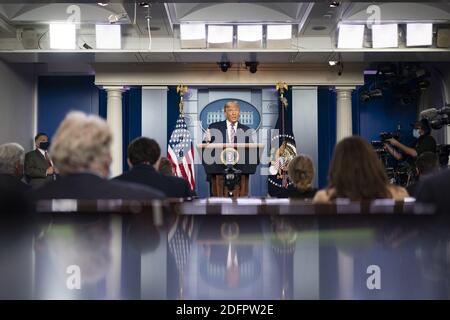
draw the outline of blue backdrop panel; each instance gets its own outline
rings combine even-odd
[[[379,133],[383,131],[390,132],[400,130],[402,144],[413,145],[415,140],[412,136],[412,129],[409,125],[417,119],[417,112],[418,100],[414,101],[410,104],[406,105],[402,105],[399,100],[395,98],[390,90],[383,90],[383,96],[378,98],[374,98],[367,102],[363,102],[359,97],[361,92],[368,89],[376,79],[372,76],[366,76],[365,81],[365,85],[356,90],[357,95],[354,100],[353,105],[357,105],[359,110],[359,121],[360,135],[370,141],[375,140],[379,140]]]
[[[328,87],[320,86],[318,89],[318,137],[319,144],[318,149],[318,155],[319,159],[318,164],[318,168],[319,188],[324,188],[327,184],[328,169],[336,140],[336,93]]]
[[[42,76],[38,78],[38,107],[37,124],[39,132],[45,132],[51,137],[55,132],[57,128],[68,112],[73,110],[77,110],[93,114],[98,114],[99,110],[99,89],[94,85],[94,76]]]

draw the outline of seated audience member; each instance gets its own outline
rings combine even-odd
[[[52,158],[61,175],[61,178],[47,183],[34,191],[32,196],[33,200],[44,199],[79,199],[84,200],[111,199],[146,200],[165,197],[162,193],[154,189],[135,184],[107,180],[110,165],[112,161],[110,150],[112,139],[112,133],[106,122],[98,116],[88,115],[81,112],[70,112],[59,127],[54,137],[50,152]]]
[[[165,157],[161,157],[159,166],[158,171],[162,174],[169,176],[174,176],[173,168],[171,162]]]
[[[26,184],[21,181],[23,177],[24,159],[25,153],[23,147],[16,143],[7,143],[0,146],[0,190],[8,190],[14,192],[26,192],[30,187]]]
[[[131,170],[115,178],[114,180],[127,181],[141,184],[152,187],[161,191],[168,197],[177,198],[187,198],[193,196],[187,180],[181,178],[164,175],[158,172],[159,162],[161,150],[157,142],[152,139],[144,137],[140,137],[131,142],[128,148],[128,162],[131,168]]]
[[[35,138],[35,150],[28,152],[25,156],[24,169],[25,177],[30,185],[34,187],[39,186],[47,182],[55,179],[57,172],[50,157],[48,153],[49,144],[49,140],[47,134],[43,133],[38,133]]]
[[[31,208],[27,199],[27,193],[31,188],[30,186],[22,182],[23,174],[23,166],[25,153],[23,148],[18,143],[7,143],[0,146],[0,217],[11,217],[10,214],[15,217],[23,217],[23,214],[31,213]],[[1,224],[6,221],[0,221]]]
[[[315,172],[313,162],[308,156],[304,155],[299,155],[290,161],[288,169],[288,174],[290,179],[293,183],[286,191],[286,196],[290,198],[295,198],[304,199],[313,198],[318,189],[312,187]]]
[[[420,181],[415,192],[415,197],[417,202],[432,204],[435,206],[435,212],[438,214],[450,214],[450,169],[444,169],[444,170],[420,180]]]
[[[439,169],[439,161],[438,157],[435,153],[429,152],[424,152],[417,157],[416,164],[416,169],[419,181],[408,186],[407,188],[408,192],[411,196],[415,196],[417,187],[420,180],[438,171]]]
[[[353,136],[344,139],[336,145],[330,166],[329,173],[329,186],[325,189],[318,191],[314,198],[314,203],[328,203],[339,198],[347,198],[353,201],[370,200],[382,198],[391,198],[397,200],[402,200],[409,195],[404,188],[389,184],[387,175],[381,162],[370,144],[362,138],[357,136]]]

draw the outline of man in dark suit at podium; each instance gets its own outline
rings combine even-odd
[[[239,123],[240,113],[240,104],[236,101],[228,101],[224,106],[224,111],[226,119],[223,121],[212,123],[208,127],[203,143],[244,143],[248,144],[253,142],[252,139],[253,130],[247,126]],[[208,174],[207,177],[207,181],[210,182],[210,195],[216,194],[213,191],[213,181],[212,176]],[[241,160],[250,159],[250,156],[248,150],[246,150],[244,156]],[[215,159],[215,151],[212,151],[211,156]],[[248,179],[248,174],[243,175]],[[227,170],[231,169],[230,165]],[[217,165],[221,165],[218,162]]]
[[[224,111],[226,120],[210,124],[205,137],[204,142],[219,143],[248,143],[252,142],[251,136],[251,132],[249,127],[240,123],[239,124],[240,110],[240,104],[236,101],[228,101],[224,107]]]

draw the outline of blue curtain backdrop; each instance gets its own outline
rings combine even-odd
[[[99,110],[98,98],[99,94],[99,89],[94,85],[95,77],[91,76],[40,76],[38,79],[38,103],[37,126],[38,132],[44,132],[48,134],[51,139],[57,128],[68,112],[76,110],[91,114],[98,114]]]
[[[328,169],[336,140],[336,93],[328,87],[320,86],[318,89],[318,144],[319,142],[318,151],[318,184],[319,188],[324,188],[327,184]]]

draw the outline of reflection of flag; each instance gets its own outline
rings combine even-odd
[[[195,186],[193,145],[190,133],[187,128],[187,127],[184,115],[180,113],[178,120],[177,120],[175,129],[171,135],[168,147],[168,158],[172,165],[176,176],[181,177],[188,180],[191,189],[194,190]]]

